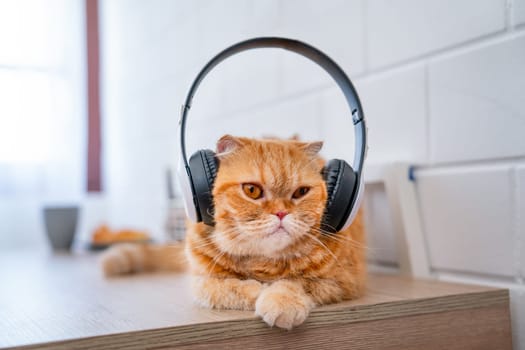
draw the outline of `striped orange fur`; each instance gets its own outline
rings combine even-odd
[[[320,228],[327,194],[321,171],[324,162],[317,154],[323,144],[276,140],[257,140],[226,135],[218,141],[217,150],[220,164],[213,190],[216,226],[211,227],[201,223],[189,224],[185,247],[186,256],[193,276],[193,288],[196,299],[199,303],[208,307],[253,310],[270,325],[289,329],[302,323],[312,307],[358,297],[363,292],[366,274],[364,249],[365,241],[362,213],[360,211],[349,229],[333,234],[325,234]],[[242,184],[254,184],[262,189],[262,198],[252,199],[243,190]],[[292,198],[293,193],[300,187],[305,187],[309,189],[301,198]],[[140,256],[144,261],[148,261],[148,252]],[[280,220],[278,212],[287,214]],[[139,269],[130,268],[127,272]]]

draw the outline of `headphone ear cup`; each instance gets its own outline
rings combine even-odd
[[[218,159],[213,151],[207,149],[195,152],[190,158],[189,163],[192,181],[194,189],[194,203],[197,211],[198,221],[201,221],[208,225],[214,226],[214,220],[213,216],[214,210],[213,197],[212,192],[215,179],[217,174],[219,163]]]
[[[337,232],[342,229],[348,218],[351,212],[355,194],[357,187],[357,176],[353,169],[346,161],[338,159],[329,160],[323,169],[323,176],[325,181],[327,192],[327,198],[325,210],[322,221],[321,228],[325,231],[333,233]]]

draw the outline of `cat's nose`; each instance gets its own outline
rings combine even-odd
[[[284,220],[283,219],[288,213],[288,212],[280,210],[281,211],[276,212],[275,214],[280,220]]]

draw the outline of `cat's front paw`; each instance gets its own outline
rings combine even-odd
[[[299,293],[293,292],[286,288],[270,286],[262,292],[256,302],[256,314],[262,318],[269,326],[275,326],[289,330],[303,323],[307,317],[314,304],[310,297],[303,292]]]
[[[259,281],[249,279],[247,280],[241,280],[237,278],[225,278],[203,277],[195,276],[192,280],[192,285],[195,301],[202,306],[211,308],[226,309],[254,310],[255,303],[262,290],[263,286]]]

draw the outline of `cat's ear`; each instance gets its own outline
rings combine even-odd
[[[300,141],[300,137],[298,133],[294,133],[289,139],[289,140],[294,141]]]
[[[317,142],[305,143],[301,144],[301,149],[308,155],[312,157],[317,155],[322,148],[323,144],[323,142],[321,141],[315,141]]]
[[[218,157],[223,156],[235,151],[236,150],[244,145],[244,142],[239,138],[229,135],[224,135],[218,140],[216,148],[216,153]]]

